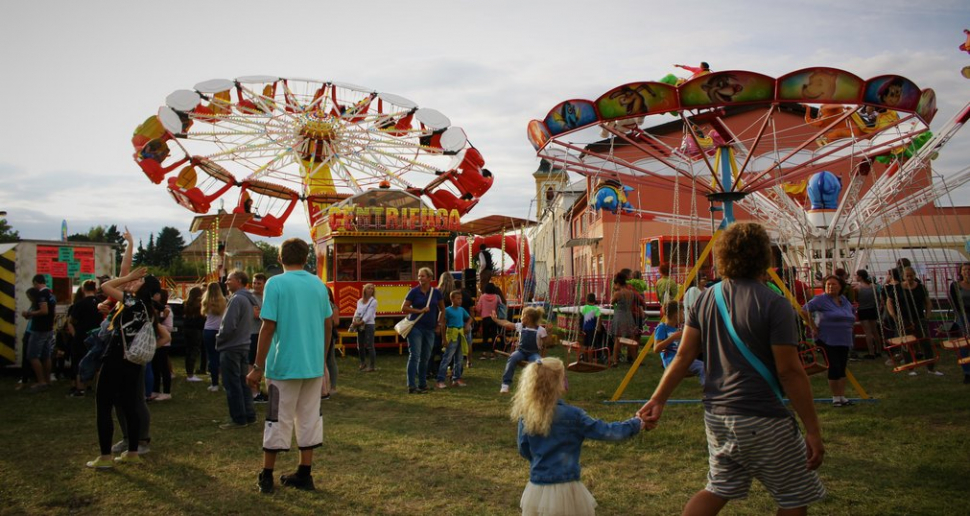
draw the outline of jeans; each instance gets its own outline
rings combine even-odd
[[[428,362],[430,358],[435,339],[435,330],[433,329],[414,327],[408,335],[409,356],[407,366],[407,382],[409,388],[427,388],[427,374]]]
[[[208,330],[203,330],[203,340],[206,352],[210,377],[210,384],[213,386],[219,386],[219,366],[220,362],[219,353],[215,348],[218,330]]]
[[[513,379],[515,368],[517,367],[518,363],[523,361],[534,362],[541,359],[541,355],[538,353],[526,352],[521,350],[517,350],[509,356],[502,380],[503,385],[511,385]]]
[[[449,343],[443,354],[440,366],[437,373],[437,382],[444,382],[448,368],[452,365],[452,382],[461,379],[463,368],[463,356],[460,338]],[[454,358],[454,364],[452,363]]]
[[[358,348],[358,353],[361,366],[364,366],[366,362],[370,368],[375,368],[376,352],[374,342],[375,324],[366,324],[358,330],[357,338]]]
[[[223,384],[225,389],[230,417],[234,423],[240,425],[257,421],[252,394],[246,383],[246,376],[248,372],[248,348],[237,348],[220,351],[220,362],[219,366],[222,373]]]

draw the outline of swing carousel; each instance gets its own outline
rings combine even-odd
[[[556,167],[585,176],[589,185],[588,212],[592,218],[603,212],[614,218],[633,217],[641,235],[646,224],[672,229],[672,240],[687,243],[672,246],[671,264],[677,269],[681,296],[705,262],[719,230],[739,217],[760,222],[772,231],[780,261],[818,277],[841,267],[852,271],[866,267],[875,248],[963,246],[966,233],[958,217],[934,217],[933,203],[970,181],[970,166],[935,181],[929,163],[970,117],[970,102],[932,134],[929,127],[937,112],[935,92],[898,75],[883,75],[865,80],[847,71],[813,66],[775,78],[749,71],[706,72],[681,81],[648,81],[628,83],[609,90],[594,100],[573,99],[558,103],[542,119],[529,122],[526,132],[538,155]],[[936,231],[906,232],[905,217],[924,214],[921,220],[953,225]],[[919,360],[896,361],[894,370],[907,370],[933,359],[925,356]],[[916,353],[909,339],[901,339],[906,351]],[[607,254],[606,271],[616,260]],[[905,338],[903,327],[890,329]]]

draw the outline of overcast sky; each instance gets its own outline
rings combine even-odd
[[[970,82],[959,74],[970,58],[957,48],[970,21],[970,5],[965,1],[845,1],[785,2],[503,1],[231,2],[54,2],[39,0],[7,4],[0,22],[0,98],[6,99],[0,131],[0,210],[8,211],[8,221],[24,238],[59,239],[61,219],[67,219],[71,234],[99,224],[127,225],[139,240],[169,225],[185,233],[194,215],[174,204],[162,186],[150,183],[132,160],[131,131],[163,103],[167,94],[208,79],[260,75],[342,81],[402,96],[445,113],[482,152],[496,182],[467,220],[494,213],[529,217],[537,158],[525,135],[527,121],[544,116],[557,102],[573,98],[594,98],[619,84],[679,73],[671,64],[709,61],[715,70],[742,69],[776,76],[808,66],[829,66],[848,70],[865,79],[890,72],[906,76],[922,88],[936,89],[940,111],[932,127],[938,130],[970,97]],[[934,167],[940,173],[953,173],[970,164],[970,130],[966,130],[946,147]],[[293,214],[284,235],[309,237],[302,213]]]

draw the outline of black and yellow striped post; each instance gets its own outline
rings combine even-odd
[[[16,254],[16,247],[0,255],[0,364],[14,363],[16,356],[16,333],[15,318],[16,312],[15,289],[16,278],[15,274]]]

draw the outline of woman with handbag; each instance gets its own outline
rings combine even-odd
[[[427,379],[427,369],[435,339],[436,329],[440,329],[445,306],[440,292],[431,286],[433,271],[429,268],[423,267],[418,270],[418,285],[409,291],[402,306],[402,311],[413,325],[407,335],[409,350],[409,357],[407,365],[407,374],[408,392],[412,394],[416,393],[423,394],[428,392]]]
[[[166,345],[170,340],[170,334],[160,323],[152,302],[153,295],[161,290],[160,281],[153,276],[147,276],[147,268],[138,268],[125,276],[113,279],[101,285],[103,292],[111,298],[120,302],[111,317],[111,334],[104,353],[103,363],[98,381],[96,398],[97,412],[97,422],[100,456],[86,464],[90,468],[105,469],[113,467],[115,462],[128,463],[140,462],[137,439],[128,439],[128,450],[112,461],[111,454],[114,427],[111,412],[116,400],[124,413],[129,437],[141,435],[140,420],[136,406],[143,390],[140,374],[144,363],[131,362],[133,349],[144,333],[154,339],[156,347]],[[142,331],[145,324],[152,325],[146,332]],[[151,334],[151,328],[156,331]]]
[[[376,351],[374,345],[374,338],[377,301],[375,296],[376,288],[374,284],[369,283],[364,285],[361,299],[357,300],[357,305],[352,324],[357,333],[358,356],[360,361],[359,370],[366,372],[375,372]]]

